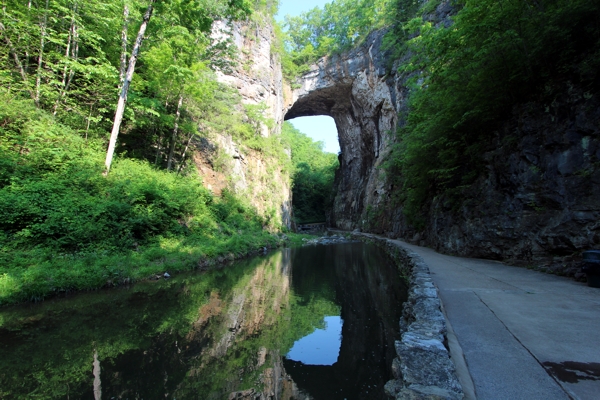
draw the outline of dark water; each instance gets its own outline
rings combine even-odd
[[[95,292],[33,305],[0,309],[0,398],[171,399],[384,399],[383,386],[388,379],[394,354],[393,341],[397,339],[401,305],[406,295],[406,286],[399,280],[397,269],[377,247],[358,243],[281,250],[269,255],[205,273],[182,274],[167,281],[146,282],[127,288]]]

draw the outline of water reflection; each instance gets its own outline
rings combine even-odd
[[[308,335],[295,342],[293,346],[286,356],[287,359],[297,361],[307,365],[333,365],[338,359],[342,338],[341,334],[342,330],[343,322],[340,316],[326,316],[324,320],[325,329],[317,329]]]
[[[259,399],[383,398],[382,386],[388,380],[401,303],[406,293],[395,270],[377,248],[361,244],[279,250],[270,255],[201,274],[184,274],[167,281],[147,282],[125,289],[96,292],[37,305],[4,309],[0,313],[0,398],[96,398]],[[311,365],[311,360],[293,356],[296,345],[312,333],[334,329],[335,344],[313,345],[313,353],[328,359],[327,365]],[[314,351],[317,346],[328,348],[329,353]]]

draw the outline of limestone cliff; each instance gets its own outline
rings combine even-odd
[[[233,136],[225,132],[212,132],[207,139],[197,144],[197,151],[194,156],[195,163],[208,188],[218,195],[226,188],[249,199],[253,206],[266,218],[268,223],[275,227],[280,224],[285,227],[291,227],[291,184],[289,174],[278,167],[277,161],[258,151],[250,149],[235,140]],[[232,71],[217,73],[219,82],[228,84],[239,92],[244,105],[262,106],[264,119],[272,121],[272,124],[260,123],[260,134],[265,137],[280,134],[283,118],[284,102],[282,70],[278,58],[270,52],[274,34],[268,18],[263,16],[261,21],[253,20],[233,23],[221,22],[216,23],[214,29],[215,34],[229,37],[236,48],[238,59]]]
[[[377,170],[389,149],[390,133],[394,131],[397,123],[398,104],[403,104],[404,89],[395,90],[395,78],[387,74],[385,53],[381,50],[382,32],[372,33],[363,45],[347,54],[322,59],[301,79],[301,87],[293,91],[291,105],[287,108],[286,119],[312,115],[329,115],[335,120],[340,142],[340,165],[335,182],[335,197],[333,209],[329,219],[332,226],[344,229],[351,229],[361,227],[367,205],[373,203],[373,198],[383,192],[383,182],[379,177]]]
[[[270,128],[264,124],[261,131],[264,136],[279,134],[283,120],[302,116],[329,115],[336,121],[340,143],[340,168],[336,175],[334,205],[328,218],[331,226],[348,230],[359,229],[401,238],[453,254],[520,261],[533,264],[545,260],[559,272],[567,272],[571,256],[585,249],[600,246],[600,101],[597,93],[586,92],[565,82],[560,95],[550,104],[535,103],[516,105],[512,117],[499,129],[490,133],[491,142],[483,157],[487,165],[475,183],[461,193],[458,202],[445,196],[435,197],[427,215],[426,229],[419,231],[407,223],[401,205],[392,200],[401,188],[392,186],[381,169],[396,139],[393,134],[403,121],[398,118],[406,109],[408,76],[397,73],[397,67],[404,60],[392,60],[381,44],[386,31],[373,32],[360,47],[346,53],[321,59],[298,81],[299,87],[293,90],[283,82],[280,63],[271,52],[272,28],[268,23],[245,22],[233,24],[231,35],[240,55],[238,67],[230,74],[220,74],[220,80],[238,89],[245,104],[264,104],[266,116],[274,122]],[[208,184],[217,192],[227,186],[248,196],[262,213],[274,215],[289,227],[291,222],[290,178],[258,152],[244,149],[228,135],[217,135],[212,142],[205,143],[196,160]],[[435,24],[448,24],[453,10],[450,1],[444,1],[427,17]],[[217,157],[226,159],[225,168],[214,168]]]
[[[371,34],[360,47],[342,55],[321,59],[300,81],[301,87],[293,91],[292,101],[286,108],[286,119],[311,115],[328,115],[333,117],[337,125],[341,148],[340,167],[336,177],[334,206],[330,216],[330,226],[346,229],[357,229],[385,234],[454,254],[517,261],[532,265],[543,264],[558,273],[575,274],[572,262],[582,250],[600,247],[600,101],[597,93],[586,92],[567,82],[551,104],[534,103],[515,105],[512,116],[500,129],[490,132],[490,145],[483,155],[486,166],[475,183],[453,199],[446,196],[435,197],[426,218],[426,229],[419,231],[407,223],[400,204],[394,202],[393,198],[400,188],[391,185],[380,168],[385,161],[395,139],[391,134],[403,121],[397,118],[406,109],[407,77],[395,71],[402,60],[391,60],[382,47],[383,30]],[[451,2],[443,2],[429,17],[436,24],[448,24],[452,11]]]

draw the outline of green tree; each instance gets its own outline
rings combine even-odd
[[[283,58],[284,71],[288,79],[292,79],[297,75],[305,71],[305,66],[315,61],[320,57],[337,53],[347,50],[359,44],[370,32],[391,24],[394,20],[391,18],[394,2],[391,0],[336,0],[325,4],[323,8],[316,7],[296,17],[285,16],[285,32],[283,40],[286,53]]]
[[[293,207],[295,219],[299,223],[321,222],[325,220],[326,213],[331,206],[332,194],[335,172],[339,165],[337,154],[323,152],[323,142],[315,142],[309,137],[298,130],[289,122],[285,122],[283,128],[282,135],[285,142],[290,146],[293,169],[292,178],[293,182]]]
[[[472,183],[482,170],[483,162],[481,155],[489,148],[494,130],[509,117],[514,105],[533,100],[551,102],[566,81],[597,91],[600,41],[600,3],[583,0],[572,1],[560,0],[521,1],[517,0],[464,0],[456,3],[459,10],[453,18],[451,27],[435,26],[426,18],[418,17],[403,24],[402,29],[410,35],[407,45],[413,56],[399,70],[413,77],[406,124],[399,129],[399,142],[389,172],[402,180],[404,209],[416,224],[434,195],[459,191]]]

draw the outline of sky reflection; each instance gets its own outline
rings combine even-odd
[[[341,346],[343,321],[340,316],[328,316],[324,318],[325,322],[325,329],[316,329],[315,331],[295,342],[292,348],[285,357],[288,359],[301,362],[306,365],[332,365],[337,362]]]

